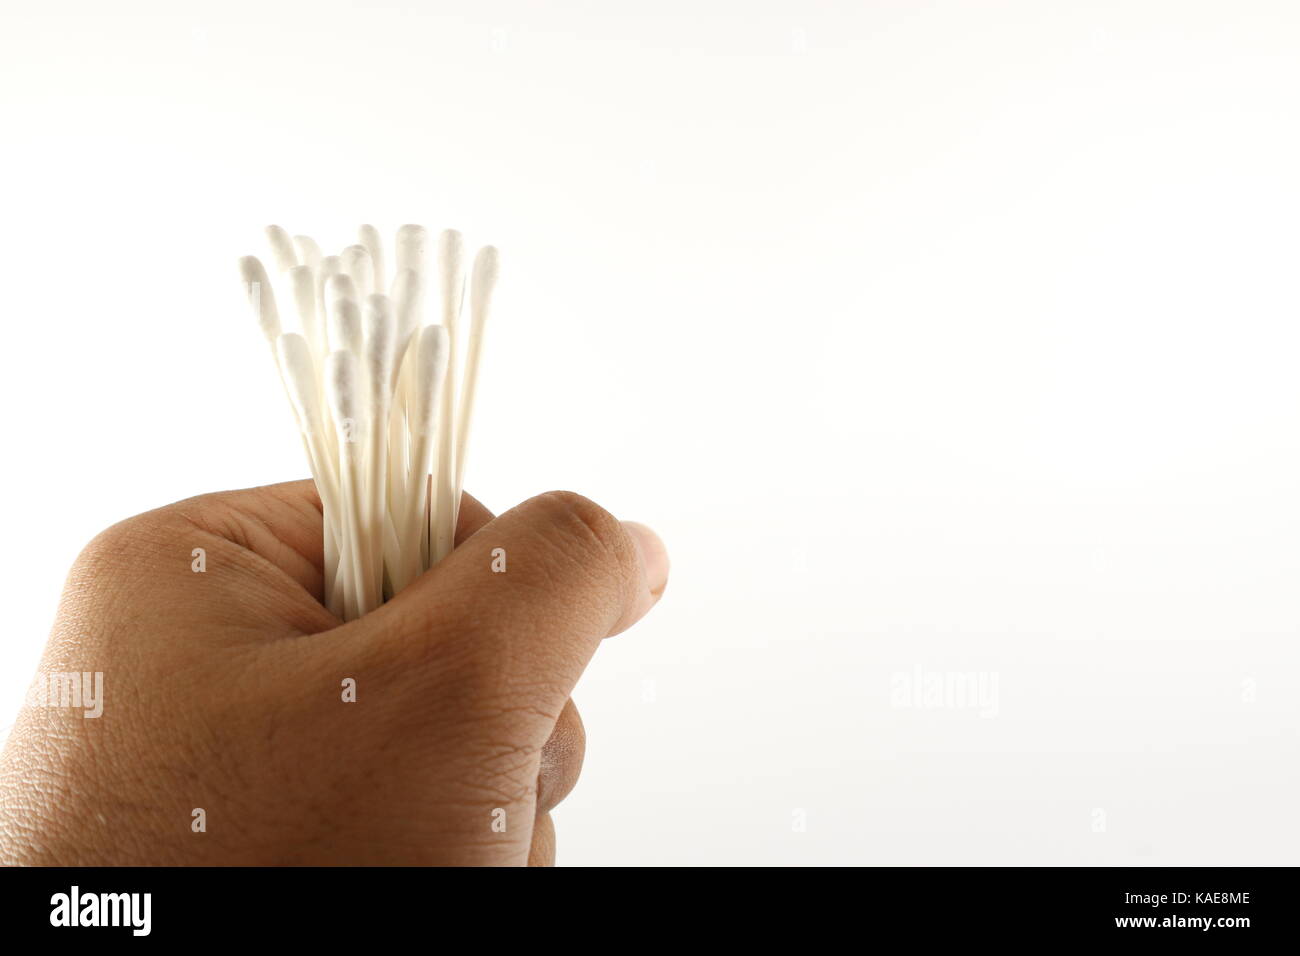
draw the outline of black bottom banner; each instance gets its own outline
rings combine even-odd
[[[812,942],[836,937],[884,942],[900,935],[928,944],[950,941],[985,945],[1002,941],[1062,942],[1130,939],[1139,945],[1204,941],[1227,946],[1292,939],[1296,918],[1293,869],[1166,868],[1116,869],[1046,868],[870,869],[806,871],[731,870],[723,878],[704,870],[677,870],[668,880],[656,869],[630,875],[602,872],[596,885],[582,871],[508,875],[466,870],[372,869],[0,869],[5,928],[57,944],[59,936],[77,945],[224,942],[381,940],[418,933],[423,943],[436,946],[477,933],[489,947],[517,938],[551,938],[567,929],[590,944],[592,930],[622,925],[643,944],[658,938],[668,947],[705,936],[732,943],[754,936],[769,944],[777,933]]]

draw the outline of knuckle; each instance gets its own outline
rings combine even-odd
[[[79,570],[107,569],[133,566],[141,557],[156,553],[158,546],[167,536],[168,529],[154,511],[123,520],[101,531],[84,546],[77,558],[74,567]]]
[[[550,491],[538,497],[537,502],[546,520],[547,527],[561,545],[568,549],[575,548],[595,566],[609,566],[624,574],[635,567],[636,558],[633,546],[619,520],[596,503],[577,493],[566,491]]]

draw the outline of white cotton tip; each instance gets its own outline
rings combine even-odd
[[[327,356],[325,364],[325,390],[328,404],[337,428],[346,441],[354,441],[361,403],[359,362],[356,354],[348,351],[334,351]]]
[[[318,384],[310,346],[304,337],[295,333],[286,333],[278,338],[276,344],[277,354],[287,390],[301,429],[305,432],[320,433],[322,424],[320,412]]]
[[[331,302],[337,299],[344,298],[351,300],[355,303],[361,301],[356,286],[351,276],[343,271],[329,277],[325,284],[325,297],[327,302]]]
[[[453,326],[460,310],[464,286],[465,262],[465,249],[463,237],[458,231],[449,229],[443,231],[438,237],[436,257],[438,276],[441,313],[441,320],[444,325]]]
[[[424,226],[413,224],[408,224],[400,227],[397,232],[395,255],[395,268],[399,271],[405,269],[413,269],[421,278],[427,274],[427,255],[428,233]]]
[[[301,330],[309,336],[313,336],[316,326],[316,294],[314,274],[310,266],[300,265],[289,269],[288,276],[292,287],[295,306]]]
[[[360,310],[355,300],[347,295],[329,295],[327,299],[327,330],[329,346],[333,350],[347,350],[359,356],[362,350],[363,338]],[[347,277],[335,277],[331,281],[331,286],[337,287],[336,281]]]
[[[449,359],[449,336],[446,328],[440,325],[429,325],[421,331],[416,356],[415,375],[417,400],[411,427],[416,434],[427,435],[435,428],[437,401],[440,394]]]
[[[342,264],[339,256],[326,256],[321,259],[317,269],[317,275],[318,281],[323,288],[326,281],[332,276],[337,275],[342,273]]]
[[[263,334],[273,347],[281,332],[281,325],[272,287],[264,267],[256,257],[246,256],[239,260],[241,278],[250,304]]]
[[[372,264],[372,288],[374,292],[382,292],[385,288],[385,260],[382,241],[379,231],[372,224],[362,224],[358,230],[358,242],[368,251]]]
[[[391,393],[396,346],[396,324],[391,302],[387,296],[372,295],[367,298],[364,316],[364,356],[370,384],[370,399],[375,409],[388,405]]]
[[[350,246],[343,250],[340,256],[342,271],[351,277],[356,287],[359,299],[363,301],[373,290],[373,263],[370,254],[364,246],[358,244]]]
[[[310,267],[313,271],[318,270],[322,259],[322,252],[318,244],[310,236],[302,235],[293,236],[293,243],[300,263]]]
[[[494,246],[486,246],[479,250],[474,263],[471,284],[471,312],[473,319],[473,326],[476,332],[488,313],[495,288],[499,271],[499,252]]]
[[[278,225],[267,225],[264,230],[268,242],[272,251],[277,269],[282,273],[299,264],[292,239],[287,231]]]
[[[420,326],[420,315],[421,293],[419,275],[412,269],[407,268],[400,271],[394,281],[392,295],[393,310],[395,315],[398,352],[403,353],[407,345]]]
[[[359,353],[359,347],[354,349],[352,344],[360,340],[360,314],[356,287],[350,275],[341,272],[330,277],[326,281],[323,294],[326,323],[326,334],[330,349],[351,348]],[[356,324],[355,332],[353,328],[354,320]],[[343,304],[350,303],[350,308]]]
[[[316,279],[319,306],[323,314],[326,298],[326,288],[328,280],[333,276],[341,273],[342,269],[339,257],[335,256],[324,256],[321,261],[317,270]]]

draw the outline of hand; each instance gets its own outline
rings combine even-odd
[[[497,518],[467,495],[462,503],[456,550],[388,604],[346,625],[322,607],[322,518],[311,481],[196,497],[128,520],[101,533],[81,554],[71,571],[40,674],[103,674],[102,716],[85,716],[86,705],[25,707],[0,760],[0,862],[55,865],[232,864],[551,864],[555,837],[548,813],[576,783],[586,740],[570,694],[601,639],[627,629],[649,610],[666,586],[668,562],[660,541],[644,526],[620,523],[592,502],[571,493],[541,494]],[[497,548],[505,549],[505,573],[492,570]],[[195,548],[204,548],[205,571],[195,572]],[[355,682],[355,702],[345,702],[347,681]]]

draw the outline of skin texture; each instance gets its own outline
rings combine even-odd
[[[468,495],[463,499],[455,552],[392,601],[362,619],[343,624],[322,606],[321,506],[310,481],[195,497],[122,522],[97,536],[74,563],[40,673],[103,672],[104,706],[98,719],[70,707],[25,707],[0,759],[0,863],[44,865],[551,865],[556,835],[548,812],[573,788],[581,767],[586,738],[570,693],[601,640],[631,626],[657,601],[666,584],[669,564],[661,542],[643,526],[618,521],[586,498],[562,491],[538,496],[496,518]],[[191,570],[193,548],[206,549],[206,572]],[[506,573],[490,570],[495,548],[506,550]],[[356,703],[342,701],[344,679],[356,681]],[[206,813],[206,832],[192,830],[196,807]]]

